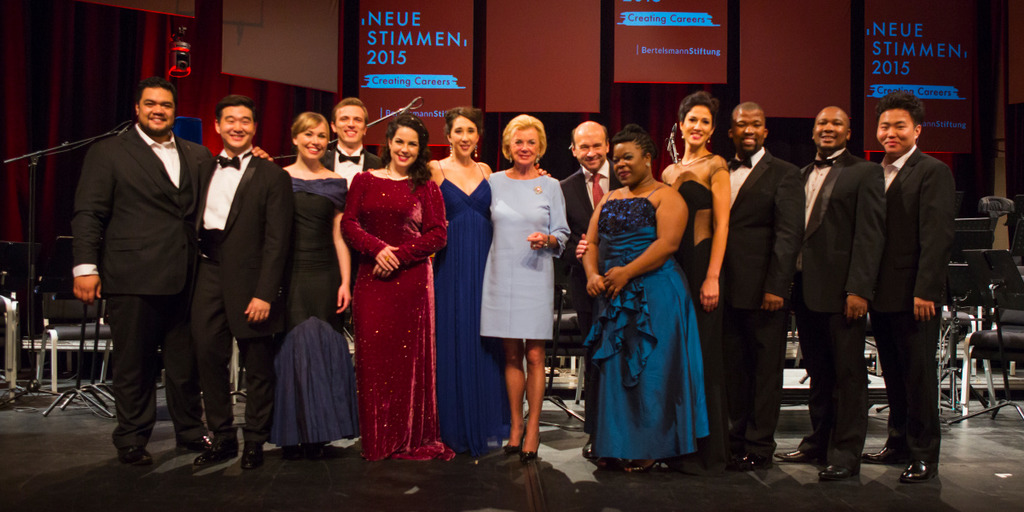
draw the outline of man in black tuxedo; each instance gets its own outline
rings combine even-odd
[[[145,450],[156,420],[156,386],[160,365],[157,351],[162,349],[168,407],[179,447],[200,452],[207,447],[196,369],[187,316],[196,245],[193,229],[200,168],[212,159],[206,148],[174,136],[171,130],[175,119],[176,89],[171,83],[157,76],[141,80],[135,95],[136,125],[122,134],[95,144],[86,155],[76,194],[72,223],[74,262],[74,294],[89,305],[102,295],[106,298],[114,343],[112,389],[116,400],[117,424],[112,436],[121,463],[137,465],[152,464],[152,456]]]
[[[587,279],[581,263],[575,254],[575,249],[587,231],[595,207],[606,193],[622,186],[616,175],[610,171],[607,155],[609,148],[607,128],[593,121],[585,121],[572,131],[572,151],[580,166],[577,171],[561,182],[570,234],[566,247],[574,249],[563,251],[561,258],[569,272],[569,289],[580,329],[585,337],[589,332],[593,321],[593,299],[586,291]],[[585,417],[590,418],[596,414],[597,388],[596,372],[586,371],[585,376]],[[583,457],[592,458],[593,424],[587,420],[583,428],[590,436],[583,449]],[[585,363],[590,369],[589,353]]]
[[[333,108],[331,118],[331,129],[337,136],[337,145],[328,148],[321,160],[324,166],[345,178],[348,184],[352,183],[354,176],[360,172],[383,167],[382,161],[378,156],[366,151],[363,146],[363,139],[366,133],[368,113],[364,104],[360,99],[353,97],[343,99]]]
[[[725,383],[730,423],[731,469],[742,470],[770,468],[775,447],[774,434],[778,421],[781,402],[788,313],[787,303],[803,234],[804,218],[804,194],[799,168],[773,156],[762,146],[768,133],[764,111],[756,103],[746,102],[733,109],[730,133],[736,147],[736,157],[729,163],[732,198],[727,245],[722,274],[722,296],[724,300],[723,353],[726,362],[733,370]]]
[[[880,100],[876,108],[878,115],[877,137],[885,152],[882,163],[886,189],[886,236],[875,295],[870,313],[889,404],[888,437],[884,447],[878,453],[864,454],[864,462],[884,464],[909,464],[899,479],[905,483],[923,482],[937,476],[940,436],[937,393],[936,355],[940,317],[935,313],[941,303],[954,234],[955,202],[955,182],[948,166],[920,151],[915,144],[922,128],[924,109],[920,100],[911,94],[900,91],[890,93]]]
[[[803,170],[805,197],[805,230],[794,285],[793,301],[803,357],[810,380],[809,407],[812,433],[804,438],[796,451],[776,455],[780,460],[794,462],[825,462],[827,467],[818,474],[821,480],[842,480],[858,474],[867,426],[867,376],[864,354],[867,304],[872,299],[884,242],[884,183],[881,166],[852,155],[846,148],[850,133],[849,116],[838,107],[826,107],[816,117],[811,137],[817,148],[817,159]]]
[[[245,367],[246,387],[244,438],[245,444],[241,462],[242,469],[258,468],[263,462],[262,444],[269,438],[275,388],[274,357],[276,345],[273,335],[284,329],[283,304],[280,291],[289,250],[294,207],[290,176],[271,161],[252,157],[251,151],[257,120],[253,99],[240,95],[228,95],[216,107],[216,130],[222,137],[224,149],[216,159],[200,169],[201,188],[198,227],[201,255],[191,313],[207,422],[214,435],[212,448],[196,458],[193,464],[200,466],[233,458],[239,453],[230,395],[228,366],[232,352],[232,338],[237,339],[241,364]]]
[[[373,169],[383,168],[383,163],[379,157],[365,150],[363,140],[367,130],[368,112],[363,102],[354,96],[342,99],[333,109],[331,116],[331,129],[337,136],[337,145],[329,147],[321,159],[322,165],[343,177],[350,186],[355,175]],[[354,283],[358,268],[358,258],[352,257],[350,274]],[[351,322],[351,309],[344,313],[347,317]]]

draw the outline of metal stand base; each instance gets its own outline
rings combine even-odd
[[[115,416],[110,410],[105,399],[112,403],[114,402],[114,398],[110,392],[106,384],[89,384],[66,391],[60,394],[43,413],[43,416],[47,416],[59,405],[60,410],[64,410],[74,399],[79,398],[90,408],[102,416],[109,418],[114,418]]]
[[[997,402],[993,405],[984,409],[952,420],[947,423],[954,424],[978,416],[992,412],[992,419],[994,419],[1001,408],[1006,407],[1010,407],[1014,408],[1022,420],[1024,420],[1024,413],[1020,405],[1012,401],[1004,400]]]

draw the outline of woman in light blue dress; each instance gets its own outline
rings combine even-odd
[[[628,125],[611,139],[613,170],[625,187],[606,194],[589,226],[587,237],[590,242],[582,261],[588,277],[587,292],[598,299],[594,325],[585,343],[593,348],[592,359],[601,383],[598,392],[599,406],[595,421],[594,453],[607,464],[618,460],[626,471],[646,471],[657,461],[697,451],[696,440],[709,435],[701,349],[695,310],[682,272],[673,257],[686,227],[678,221],[687,218],[687,206],[677,191],[654,180],[650,165],[656,150],[648,134],[637,125]]]
[[[503,131],[502,147],[503,155],[514,163],[512,168],[491,175],[489,182],[492,190],[491,215],[494,231],[485,271],[481,312],[481,335],[503,339],[505,355],[505,377],[511,411],[510,441],[505,447],[505,454],[519,453],[524,464],[536,459],[539,442],[539,421],[544,389],[544,342],[552,338],[552,321],[554,278],[552,258],[561,254],[569,234],[561,188],[557,180],[539,174],[536,163],[546,150],[546,138],[543,124],[533,116],[521,115],[513,119]],[[522,403],[525,394],[529,407],[529,425],[524,424]],[[525,374],[522,363],[524,356],[528,362]]]

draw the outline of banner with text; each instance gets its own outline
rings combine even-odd
[[[427,2],[407,0],[377,0],[373,2],[362,2],[360,8],[360,50],[359,55],[360,97],[367,106],[370,121],[385,117],[411,103],[415,98],[422,97],[422,107],[411,111],[423,119],[431,135],[430,144],[447,145],[443,134],[444,112],[452,107],[472,104],[473,50],[473,0],[449,0],[445,2]],[[369,129],[365,140],[367,144],[383,144],[387,120]]]
[[[614,82],[669,83],[726,83],[727,77],[727,0],[615,0],[614,57]]]
[[[922,151],[965,153],[972,152],[972,116],[974,101],[973,79],[975,66],[975,3],[952,0],[907,0],[896,3],[880,0],[865,0],[865,59],[864,78],[865,149],[878,150],[875,109],[879,100],[892,90],[904,90],[912,93],[922,100],[925,106],[925,117],[919,146]]]

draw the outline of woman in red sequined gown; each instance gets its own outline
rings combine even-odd
[[[446,245],[446,224],[443,198],[437,185],[430,180],[428,134],[421,120],[412,114],[402,114],[390,123],[386,132],[387,150],[382,157],[384,168],[356,175],[349,190],[342,225],[344,237],[359,255],[359,268],[355,284],[353,307],[356,350],[356,377],[363,456],[370,461],[388,458],[422,460],[439,458],[449,461],[455,454],[440,439],[436,404],[433,276],[429,257]]]

